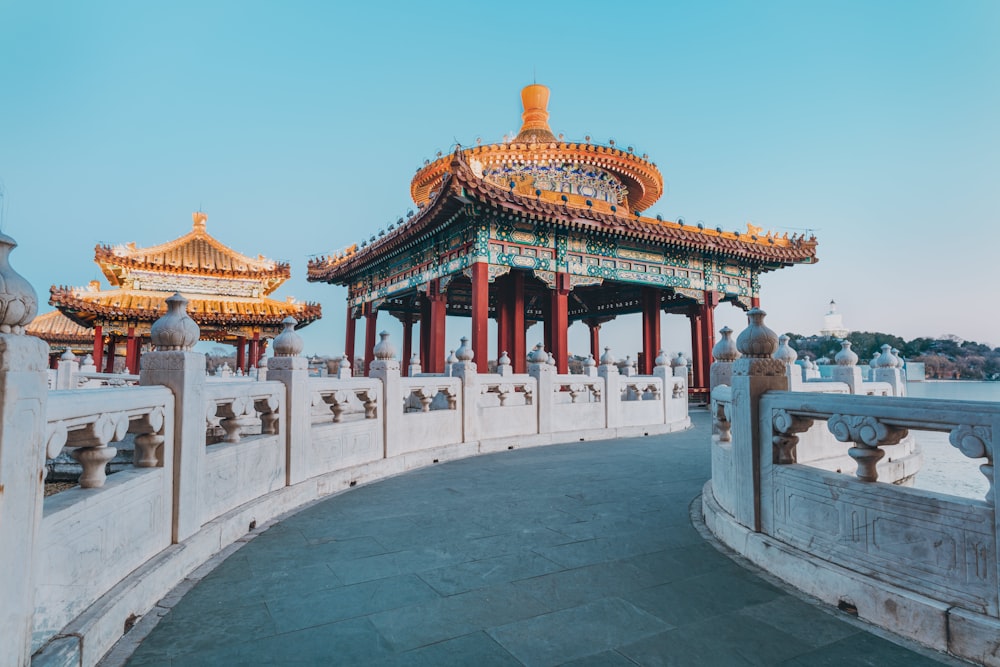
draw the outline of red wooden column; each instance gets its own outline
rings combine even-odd
[[[354,308],[348,304],[346,322],[345,349],[344,353],[347,358],[349,363],[353,366],[355,362],[355,349],[356,327],[356,321],[354,317]]]
[[[759,308],[760,306],[760,297],[756,296],[752,297],[751,298],[751,307],[754,308]]]
[[[259,367],[259,362],[264,353],[264,347],[260,338],[260,331],[254,331],[251,343],[251,351],[249,357],[249,362],[252,366]]]
[[[658,288],[650,287],[641,287],[641,298],[643,321],[643,353],[641,364],[640,373],[646,375],[652,374],[655,360],[661,344],[660,307],[661,292]]]
[[[550,326],[551,352],[555,358],[557,371],[560,375],[568,373],[568,295],[570,291],[570,275],[565,273],[556,273],[556,287],[551,294],[551,301],[550,316],[547,322]]]
[[[514,373],[526,373],[526,339],[524,292],[524,274],[519,271],[511,271],[509,283],[508,331],[507,335],[509,348],[507,350],[512,362],[512,369]]]
[[[238,335],[237,338],[236,349],[237,357],[236,364],[238,369],[246,371],[246,337],[243,335]]]
[[[704,327],[703,317],[704,307],[700,304],[695,304],[688,315],[690,322],[692,353],[692,388],[701,388],[705,386],[705,379],[701,362],[704,356],[703,346],[704,342],[703,325]]]
[[[496,305],[497,335],[497,342],[496,355],[498,361],[505,351],[513,360],[511,340],[512,331],[510,326],[511,310],[511,286],[507,279],[497,280],[494,288],[497,296]]]
[[[489,297],[488,264],[484,262],[477,262],[471,265],[471,281],[472,285],[471,306],[472,323],[471,330],[471,342],[473,353],[473,360],[477,365],[477,370],[484,373],[488,372],[488,315]]]
[[[586,323],[589,329],[590,337],[590,352],[596,362],[600,364],[600,332],[601,324],[595,319],[587,319]]]
[[[94,327],[95,334],[92,355],[94,365],[98,372],[100,371],[102,367],[104,347],[103,336],[103,329],[101,324],[97,323]]]
[[[446,357],[445,352],[446,317],[447,313],[447,295],[440,290],[440,280],[434,279],[428,285],[428,290],[421,303],[420,342],[421,366],[424,373],[443,373]]]
[[[410,359],[412,355],[412,342],[413,316],[410,312],[402,314],[403,336],[401,373],[404,377],[408,375]]]
[[[109,373],[113,372],[117,345],[116,336],[110,333],[108,343],[108,352],[104,372]]]
[[[703,386],[707,387],[710,380],[710,371],[713,360],[712,352],[715,341],[714,309],[720,302],[720,296],[719,292],[713,290],[705,291],[705,305],[703,310],[702,327],[703,340],[701,357]]]
[[[370,304],[366,304],[364,313],[366,320],[365,339],[363,375],[367,376],[371,362],[374,360],[374,349],[377,330],[377,309],[373,309]]]
[[[132,372],[137,374],[140,372],[141,366],[142,347],[144,338],[141,336],[137,336],[134,344],[135,350],[134,354],[135,364],[136,365],[135,369],[132,369]]]
[[[130,324],[127,329],[126,352],[126,368],[129,372],[134,373],[136,372],[136,346],[135,329],[134,325]]]

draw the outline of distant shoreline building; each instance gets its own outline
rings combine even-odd
[[[297,320],[298,329],[322,317],[320,304],[298,302],[290,297],[282,302],[267,297],[291,276],[289,265],[259,256],[253,258],[237,253],[206,232],[207,214],[195,211],[192,230],[180,238],[154,247],[138,248],[134,243],[114,246],[98,245],[95,252],[95,260],[113,288],[103,291],[98,280],[85,287],[51,287],[50,302],[71,322],[90,333],[95,367],[112,373],[119,343],[125,342],[125,368],[138,372],[141,349],[149,342],[150,327],[167,310],[165,300],[177,291],[188,298],[188,314],[200,327],[201,339],[235,345],[238,367],[244,371],[257,364],[265,351],[268,341],[283,330],[282,321],[289,315]],[[52,331],[35,329],[32,334],[52,343],[70,328],[62,318],[53,315],[44,321]],[[77,337],[82,329],[71,329]]]
[[[825,336],[839,338],[844,338],[849,334],[849,330],[843,325],[842,316],[837,310],[835,301],[831,300],[829,306],[829,310],[824,316],[824,323],[823,327],[820,331],[820,335]]]

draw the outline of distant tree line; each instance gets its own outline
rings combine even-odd
[[[905,360],[924,363],[927,378],[937,379],[1000,380],[1000,347],[991,348],[987,345],[965,340],[953,335],[948,335],[938,338],[918,338],[908,341],[894,335],[878,332],[852,332],[846,337],[859,357],[859,364],[867,363],[885,343],[898,350]],[[804,336],[788,332],[791,345],[799,355],[822,363],[832,363],[836,353],[841,349],[840,338],[825,336]]]

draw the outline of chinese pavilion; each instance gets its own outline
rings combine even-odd
[[[87,354],[91,352],[94,339],[93,329],[79,325],[65,316],[58,309],[36,317],[26,327],[26,333],[46,341],[49,345],[50,366],[55,367],[59,357],[66,349],[70,349],[74,354]]]
[[[545,349],[553,354],[560,373],[568,372],[567,328],[577,320],[590,327],[591,353],[599,359],[599,326],[622,314],[642,313],[643,346],[639,356],[639,372],[650,374],[660,346],[660,311],[689,316],[693,354],[693,388],[706,388],[714,338],[713,310],[724,300],[746,309],[759,304],[759,274],[795,264],[816,263],[816,238],[777,236],[749,225],[746,233],[705,228],[643,215],[663,193],[663,177],[654,163],[628,148],[562,140],[550,131],[547,108],[549,90],[537,83],[522,89],[523,124],[518,135],[507,142],[456,149],[419,169],[411,184],[411,194],[419,210],[360,245],[308,263],[308,280],[343,285],[348,288],[347,356],[353,360],[355,319],[366,317],[365,360],[371,362],[378,311],[387,311],[404,322],[403,361],[410,359],[413,322],[420,322],[420,360],[424,372],[443,372],[445,361],[445,315],[471,316],[473,357],[485,372],[488,357],[487,318],[497,320],[496,354],[507,350],[515,372],[524,372],[526,363],[525,326],[543,320]]]
[[[134,244],[96,247],[95,260],[112,286],[111,290],[101,290],[99,281],[92,281],[87,288],[51,287],[50,303],[76,324],[92,329],[93,356],[96,367],[112,371],[117,343],[125,341],[126,367],[137,372],[142,343],[148,340],[151,325],[167,310],[165,299],[178,291],[189,299],[188,313],[200,327],[202,339],[236,345],[238,367],[244,370],[258,363],[266,348],[266,341],[283,331],[282,319],[291,316],[297,319],[299,329],[322,316],[319,304],[274,300],[267,297],[291,276],[289,265],[260,257],[246,257],[226,246],[206,232],[207,214],[197,211],[193,216],[193,230],[178,239],[148,248],[137,248]]]

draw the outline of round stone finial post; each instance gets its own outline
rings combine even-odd
[[[903,370],[905,363],[901,353],[898,349],[892,347],[891,351],[893,356],[896,360],[896,367]]]
[[[584,360],[583,365],[586,368],[594,368],[597,364],[592,354],[589,354],[586,360]]]
[[[458,362],[471,362],[474,358],[474,351],[468,344],[468,338],[464,336],[460,338],[460,347],[455,351],[455,355]]]
[[[687,366],[687,360],[682,352],[678,352],[675,357],[671,358],[670,363],[671,368],[674,369]]]
[[[70,347],[67,347],[63,353],[60,357],[60,361],[76,361],[76,357],[73,353]]]
[[[548,355],[544,350],[542,343],[538,343],[527,356],[527,362],[534,364],[540,364],[547,363]]]
[[[379,333],[380,340],[373,349],[374,359],[381,361],[385,361],[394,359],[396,352],[395,348],[389,340],[389,334],[386,330]]]
[[[604,348],[604,355],[601,355],[600,362],[602,366],[615,365],[616,361],[615,356],[611,354],[609,345]]]
[[[739,335],[736,342],[738,352],[743,356],[753,358],[771,358],[778,346],[778,335],[764,324],[766,312],[758,308],[753,308],[747,313],[748,325]]]
[[[446,363],[450,365],[453,364],[458,363],[458,359],[456,355],[454,350],[450,350],[448,355],[446,359]]]
[[[740,353],[735,342],[732,338],[733,330],[726,325],[720,331],[721,338],[713,348],[712,353],[713,358],[717,361],[724,362],[730,362],[734,361],[740,357]]]
[[[778,348],[773,355],[774,358],[779,360],[788,365],[794,364],[798,357],[797,353],[789,344],[790,338],[786,335],[781,335],[779,338],[779,344]]]
[[[14,239],[0,232],[0,333],[11,333],[23,336],[25,327],[37,314],[38,306],[37,295],[31,284],[11,267],[9,260],[10,253],[17,245]]]
[[[294,357],[300,355],[304,347],[304,342],[300,336],[295,332],[295,328],[297,321],[293,316],[287,316],[282,322],[284,329],[274,340],[272,345],[274,356],[279,357]]]
[[[839,366],[855,366],[857,363],[859,358],[857,354],[851,349],[852,343],[847,340],[841,341],[842,348],[835,356],[834,361]]]
[[[191,351],[200,338],[200,328],[187,313],[186,308],[189,301],[178,292],[166,299],[167,312],[153,323],[150,332],[150,338],[158,351]]]
[[[891,350],[891,346],[887,344],[883,344],[881,347],[881,354],[877,354],[873,366],[880,368],[891,368],[895,367],[896,360]]]
[[[669,365],[669,359],[664,349],[660,349],[654,361],[655,367],[663,367]]]
[[[508,355],[507,351],[502,351],[501,355],[497,362],[498,366],[511,366],[511,361]]]

